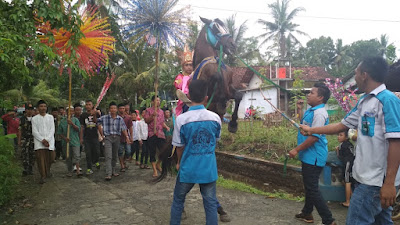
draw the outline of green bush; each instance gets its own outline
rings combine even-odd
[[[12,198],[18,184],[20,183],[22,170],[14,156],[14,148],[10,141],[10,139],[16,138],[14,133],[14,135],[0,136],[0,195],[0,206],[1,206],[8,202]]]

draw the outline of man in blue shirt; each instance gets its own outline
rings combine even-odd
[[[217,141],[220,137],[221,127],[221,122],[220,118],[217,114],[207,110],[204,106],[207,102],[207,83],[202,80],[193,80],[189,87],[189,96],[192,101],[192,105],[187,112],[177,117],[173,135],[173,139],[172,144],[177,147],[177,153],[178,159],[177,168],[179,171],[176,182],[171,210],[171,216],[170,225],[179,225],[180,223],[186,195],[197,182],[199,184],[201,193],[203,197],[203,202],[206,214],[206,225],[213,225],[218,224],[217,204],[216,193],[216,180],[218,179],[217,166],[215,152]]]
[[[323,224],[335,225],[334,219],[321,194],[318,185],[320,173],[325,165],[328,151],[327,146],[327,140],[325,136],[316,134],[308,137],[304,136],[299,132],[298,135],[298,146],[289,152],[290,157],[294,157],[298,154],[302,164],[302,173],[305,192],[305,203],[301,213],[295,215],[296,218],[308,223],[314,222],[312,212],[314,205],[322,219]],[[307,125],[311,127],[321,127],[327,125],[329,122],[328,114],[325,108],[325,104],[330,97],[330,90],[323,84],[317,82],[311,90],[311,91],[307,96],[307,102],[311,107],[304,114],[301,120],[301,124]],[[301,112],[302,108],[298,111]]]
[[[396,186],[400,185],[400,173],[398,173],[400,161],[400,101],[392,92],[388,91],[383,83],[388,71],[388,66],[386,60],[381,57],[370,57],[363,60],[355,70],[355,79],[359,90],[366,93],[360,99],[356,106],[346,116],[340,123],[332,124],[327,126],[315,128],[302,125],[302,132],[307,135],[314,134],[334,134],[352,128],[358,130],[357,144],[353,169],[353,177],[356,182],[355,188],[351,199],[346,222],[347,225],[360,224],[394,224],[391,218],[392,206],[396,198]]]

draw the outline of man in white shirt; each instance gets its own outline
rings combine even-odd
[[[357,144],[355,158],[352,173],[355,180],[355,188],[351,198],[346,223],[347,225],[370,224],[383,224],[388,225],[393,224],[391,217],[393,208],[390,206],[394,204],[396,197],[396,187],[400,185],[400,173],[398,173],[400,162],[400,115],[400,101],[394,94],[387,90],[383,82],[388,72],[388,68],[386,60],[381,57],[370,57],[363,60],[358,66],[355,71],[355,79],[359,90],[366,93],[360,99],[355,107],[346,116],[340,123],[332,124],[321,127],[308,127],[301,124],[301,132],[308,135],[315,134],[335,134],[341,131],[345,131],[349,128],[357,129]]]
[[[55,143],[54,136],[55,128],[54,119],[52,115],[47,114],[47,105],[45,101],[41,100],[37,103],[39,114],[32,118],[32,132],[34,139],[34,148],[39,172],[41,176],[40,184],[46,183],[46,178],[50,176],[50,168],[55,156],[54,152],[55,148]]]

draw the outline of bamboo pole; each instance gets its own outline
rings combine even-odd
[[[68,116],[67,118],[68,120],[71,119],[71,106],[72,90],[72,73],[70,69],[69,72],[69,95],[68,112]],[[67,142],[66,149],[66,158],[69,158],[69,142]],[[70,127],[71,127],[68,123],[67,130],[67,139],[69,139],[70,135]]]
[[[158,36],[157,40],[157,44],[156,57],[155,76],[154,88],[155,90],[155,103],[157,102],[158,94],[158,78],[159,70],[160,52],[160,48],[161,44]],[[156,134],[157,130],[157,120],[158,114],[154,120],[154,134]],[[154,106],[156,115],[158,112],[158,107],[156,103]]]

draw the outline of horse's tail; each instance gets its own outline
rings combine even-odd
[[[162,162],[162,170],[159,176],[152,181],[157,182],[159,182],[163,180],[170,172],[171,176],[176,163],[176,158],[175,153],[173,156],[172,153],[172,148],[173,150],[172,141],[172,137],[167,137],[165,143],[160,151],[159,158]]]

